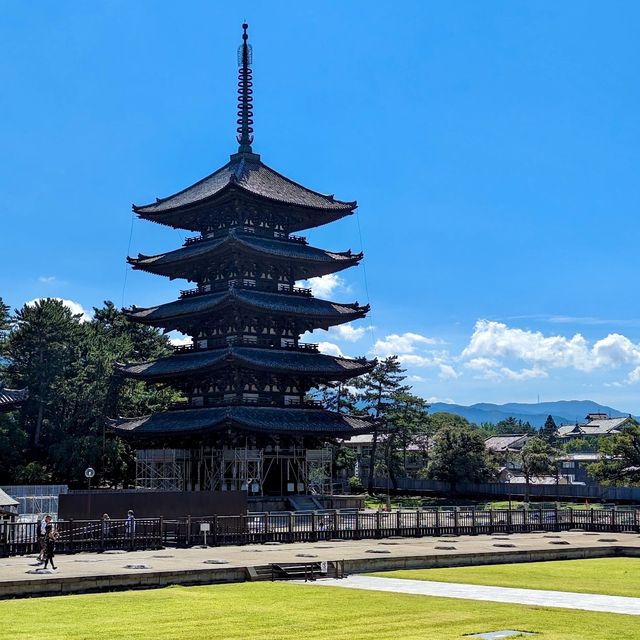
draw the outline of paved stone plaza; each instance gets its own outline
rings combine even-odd
[[[285,544],[272,544],[180,549],[173,548],[132,552],[82,553],[56,556],[58,570],[52,573],[34,574],[39,566],[34,556],[0,558],[0,597],[73,593],[89,591],[165,586],[169,584],[206,584],[247,580],[247,568],[274,563],[294,563],[344,560],[346,573],[351,574],[394,569],[457,566],[482,564],[604,557],[615,555],[640,556],[640,536],[636,534],[598,534],[575,532],[429,538],[412,538]]]

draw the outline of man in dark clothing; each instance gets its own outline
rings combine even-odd
[[[58,534],[54,527],[51,522],[46,525],[45,542],[45,559],[44,568],[46,569],[50,561],[52,569],[56,570],[53,560],[55,553],[55,544]]]

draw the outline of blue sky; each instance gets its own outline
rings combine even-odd
[[[248,20],[254,52],[256,150],[267,164],[311,188],[359,201],[358,215],[306,234],[313,245],[340,250],[361,248],[360,226],[366,266],[341,273],[339,280],[316,282],[316,291],[342,301],[371,301],[371,318],[344,330],[312,335],[326,350],[354,355],[400,353],[417,392],[425,397],[467,403],[589,398],[640,414],[640,320],[638,238],[640,230],[640,105],[637,72],[640,49],[640,5],[635,2],[482,1],[478,2],[198,2],[7,3],[0,26],[0,147],[4,151],[0,183],[0,295],[14,307],[38,297],[57,296],[89,310],[103,300],[143,306],[173,299],[183,283],[125,270],[125,254],[154,253],[179,246],[183,233],[132,219],[130,207],[178,191],[222,165],[234,150],[236,58],[242,20]]]

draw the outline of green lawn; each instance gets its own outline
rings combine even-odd
[[[640,625],[637,618],[632,616],[428,597],[279,583],[244,583],[240,584],[201,587],[173,587],[154,590],[4,601],[0,602],[0,638],[15,640],[51,638],[58,640],[95,640],[99,638],[137,640],[213,639],[238,640],[365,640],[451,640],[472,633],[509,628],[539,632],[538,640],[640,640]]]
[[[428,580],[485,585],[566,591],[640,597],[640,558],[603,558],[599,559],[573,560],[546,562],[416,570],[405,570],[371,574],[377,576],[422,580]]]

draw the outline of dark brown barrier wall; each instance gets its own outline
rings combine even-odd
[[[66,520],[99,519],[105,512],[113,519],[125,519],[129,510],[133,510],[136,518],[145,518],[162,517],[170,519],[188,516],[235,515],[247,514],[247,493],[239,491],[205,492],[151,491],[116,491],[74,492],[59,495],[58,518]]]

